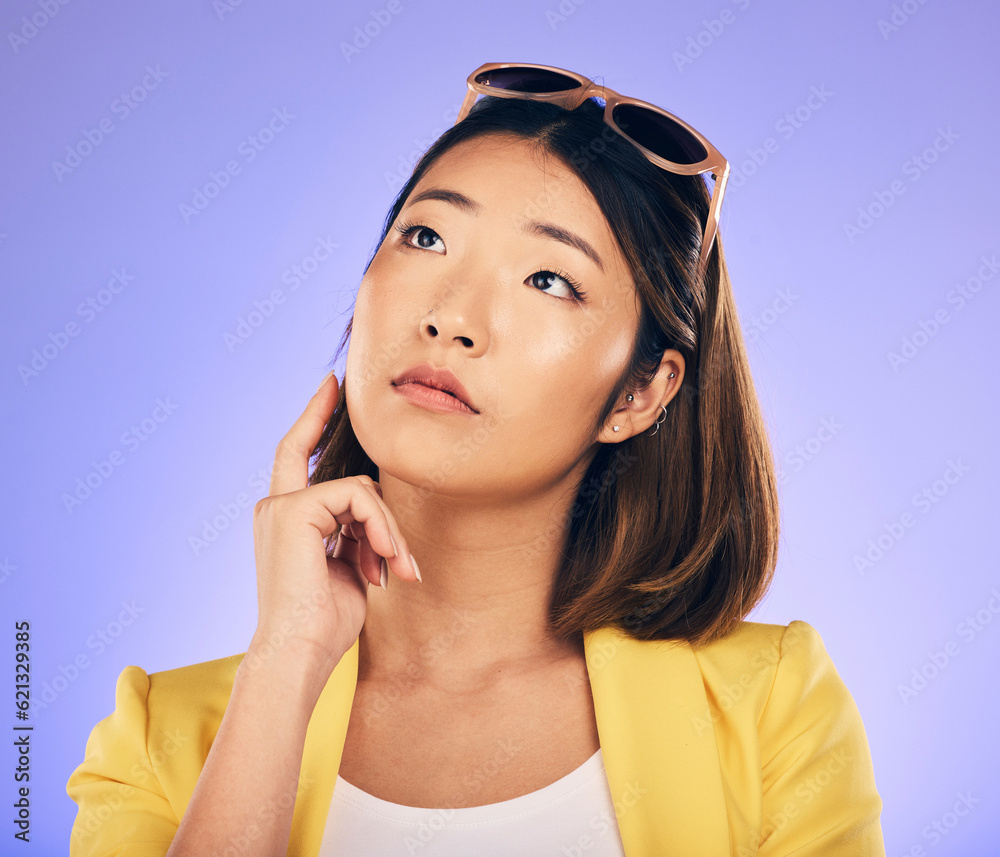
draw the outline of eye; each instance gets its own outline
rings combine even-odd
[[[563,272],[550,270],[540,270],[531,275],[526,281],[539,291],[559,297],[564,300],[586,301],[587,294],[580,288],[580,284]],[[402,222],[395,225],[395,229],[402,237],[402,242],[409,248],[430,250],[443,255],[445,251],[442,239],[434,230],[421,224],[408,222]],[[440,249],[433,248],[435,243],[440,243]],[[555,291],[549,291],[553,286],[557,287]]]
[[[548,270],[541,270],[533,274],[528,278],[528,282],[540,291],[544,291],[554,284],[567,292],[562,299],[582,301],[586,300],[586,293],[580,288],[580,284],[572,279],[566,274]],[[556,291],[549,292],[544,293],[559,295]]]
[[[431,236],[441,243],[442,250],[433,250],[433,252],[444,252],[443,244],[439,235],[431,229],[423,225],[410,223],[401,223],[396,225],[395,229],[401,234],[403,242],[408,246],[423,249],[432,249],[433,239],[430,244],[424,243],[424,240]],[[415,244],[409,239],[416,234],[416,242]]]

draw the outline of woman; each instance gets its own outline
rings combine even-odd
[[[357,294],[343,385],[329,375],[277,449],[270,493],[254,510],[260,622],[245,654],[155,674],[127,666],[118,682],[115,712],[96,726],[67,790],[79,804],[72,854],[315,854],[882,855],[881,806],[861,717],[814,629],[801,621],[782,627],[742,621],[767,590],[776,561],[778,514],[773,464],[743,345],[716,224],[729,166],[701,135],[654,106],[621,97],[573,73],[542,66],[489,64],[472,73],[460,120],[427,151],[392,208]],[[718,177],[712,196],[700,174]]]

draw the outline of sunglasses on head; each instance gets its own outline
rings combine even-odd
[[[656,166],[679,175],[711,174],[715,182],[711,192],[709,214],[702,239],[699,277],[703,272],[718,229],[719,213],[730,169],[728,162],[706,138],[686,123],[661,108],[638,99],[624,96],[581,75],[556,67],[525,63],[486,63],[467,78],[468,91],[455,124],[467,117],[479,94],[544,101],[573,111],[592,95],[605,99],[604,121],[636,147]]]

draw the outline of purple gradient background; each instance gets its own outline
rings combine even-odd
[[[39,3],[14,0],[3,9],[0,252],[4,301],[0,352],[5,476],[0,591],[8,716],[13,727],[13,622],[31,620],[33,692],[62,690],[32,717],[32,854],[64,854],[76,807],[64,792],[92,726],[113,709],[115,678],[130,663],[152,672],[243,651],[256,627],[256,595],[250,508],[201,551],[189,542],[242,491],[253,502],[265,493],[259,472],[329,366],[364,266],[407,162],[451,123],[470,71],[488,60],[551,63],[604,79],[613,88],[664,106],[701,130],[734,164],[721,229],[763,408],[782,471],[782,541],[776,582],[752,620],[780,623],[803,618],[818,629],[864,716],[884,806],[887,854],[988,855],[999,848],[997,704],[1000,591],[995,530],[998,275],[958,308],[954,291],[1000,250],[995,200],[1000,12],[993,3],[906,3],[913,13],[893,32],[879,32],[893,3],[641,2],[515,2],[494,6],[401,0],[389,24],[349,60],[340,46],[387,4],[244,2],[220,13],[212,3],[68,3],[29,40],[10,43]],[[188,224],[178,208],[233,158],[242,171]],[[57,177],[53,164],[105,118],[115,128],[71,173]],[[115,449],[123,463],[71,512],[62,497]],[[229,348],[224,338],[275,288],[286,298],[246,341]],[[81,331],[38,375],[22,377],[21,367],[71,320]],[[949,642],[958,654],[912,698],[903,701],[898,688]],[[859,572],[854,559],[907,512],[913,523],[871,568]],[[89,324],[76,310],[122,268],[133,279]],[[266,124],[275,108],[294,116],[250,164],[238,146]],[[319,237],[339,245],[295,291],[281,277],[312,253]],[[897,179],[906,191],[853,239],[844,230]],[[114,99],[142,83],[147,65],[167,73],[126,118],[114,109]],[[927,829],[952,809],[961,791],[981,802],[936,843]],[[130,448],[121,436],[153,413],[158,398],[177,406],[152,434]],[[726,8],[732,20],[681,69],[674,58]],[[813,88],[830,94],[792,134],[782,133],[782,117],[805,104]],[[941,128],[957,135],[914,180],[909,160],[934,144]],[[965,472],[923,508],[913,498],[945,475],[952,461]],[[142,611],[103,651],[96,635],[116,631],[123,601]],[[978,610],[991,621],[969,637],[958,626]],[[921,346],[900,366],[888,358],[914,337]],[[1,788],[8,820],[14,792],[10,763]],[[941,309],[948,315],[931,338],[919,331]],[[88,662],[72,679],[59,678],[79,654]],[[743,169],[752,149],[767,157],[755,170]]]

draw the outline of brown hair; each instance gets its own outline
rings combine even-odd
[[[728,633],[763,597],[772,580],[777,554],[779,511],[773,458],[749,367],[720,236],[716,238],[702,282],[695,276],[709,203],[708,187],[700,176],[679,176],[652,165],[638,150],[603,122],[601,107],[590,99],[574,111],[530,100],[483,97],[463,121],[446,131],[422,157],[386,216],[380,246],[415,185],[440,155],[459,143],[485,134],[511,135],[530,140],[571,167],[594,195],[629,265],[641,307],[638,332],[629,363],[597,417],[593,432],[600,430],[626,391],[640,388],[655,375],[666,349],[675,348],[685,357],[685,376],[656,434],[644,432],[618,443],[601,444],[581,483],[565,528],[556,535],[564,555],[555,579],[549,614],[552,635],[564,639],[611,624],[639,639],[684,639],[699,645]],[[317,446],[311,484],[364,473],[377,481],[379,472],[354,435],[341,384],[339,404]],[[334,363],[348,342],[354,317],[346,327]]]

